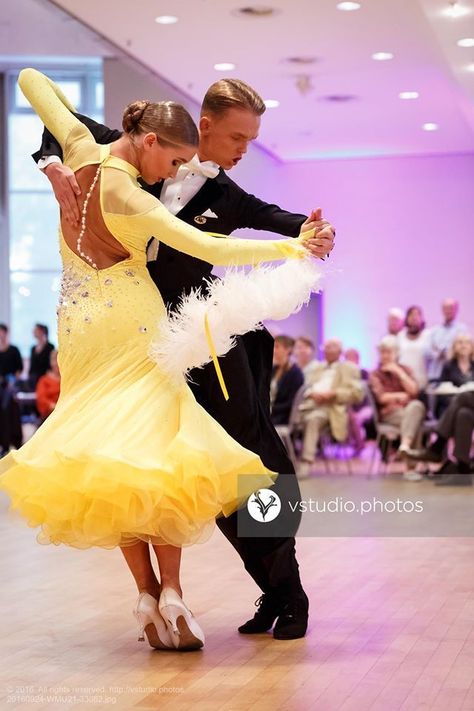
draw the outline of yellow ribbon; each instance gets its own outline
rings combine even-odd
[[[218,379],[223,394],[226,401],[229,400],[229,395],[225,383],[218,359],[211,332],[207,314],[205,314],[204,320],[205,332],[208,344]]]
[[[220,386],[226,401],[229,400],[229,395],[225,383],[218,359],[211,332],[207,314],[206,314],[204,318],[205,333],[213,362]],[[302,234],[303,240],[305,241],[315,234],[315,228]],[[288,247],[288,250],[282,249],[283,254],[286,256],[293,256],[293,251],[290,246],[284,244],[284,248]],[[219,233],[205,231],[210,236],[221,238],[226,238],[229,236]],[[287,250],[289,254],[285,254]]]

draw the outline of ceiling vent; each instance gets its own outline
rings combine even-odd
[[[354,95],[340,94],[334,94],[321,97],[319,100],[334,103],[344,103],[356,100],[358,98]]]
[[[292,57],[289,57],[283,60],[290,64],[299,66],[310,65],[314,64],[320,60],[316,57],[312,56],[296,56]]]
[[[271,17],[278,13],[278,10],[274,8],[267,6],[258,5],[254,6],[248,6],[240,8],[236,10],[232,13],[240,16],[254,18]]]

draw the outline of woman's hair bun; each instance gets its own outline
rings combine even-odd
[[[138,130],[145,111],[150,102],[145,100],[137,100],[127,106],[124,111],[122,123],[123,129],[127,134]]]

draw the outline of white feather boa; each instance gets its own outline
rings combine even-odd
[[[309,300],[312,292],[318,291],[322,273],[320,267],[311,259],[289,260],[278,266],[257,267],[246,272],[242,269],[228,269],[222,279],[209,282],[208,294],[202,295],[198,289],[183,298],[178,309],[160,324],[158,339],[151,344],[150,356],[169,377],[178,382],[194,368],[203,366],[212,360],[204,326],[206,313],[217,355],[222,356],[235,345],[235,337],[250,331],[262,328],[262,320],[281,320],[300,310]]]

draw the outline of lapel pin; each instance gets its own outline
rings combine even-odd
[[[199,216],[194,217],[194,222],[201,225],[205,224],[207,222],[207,218],[201,215],[197,215]]]

